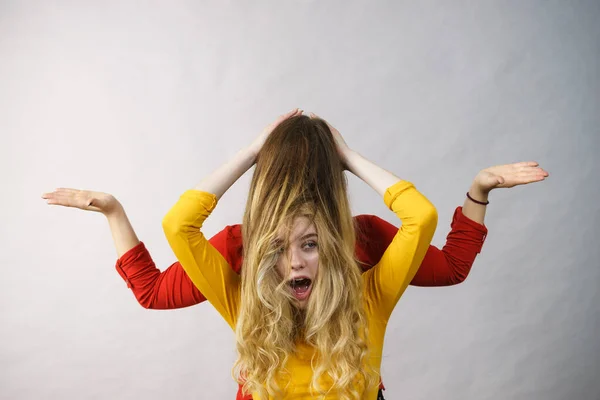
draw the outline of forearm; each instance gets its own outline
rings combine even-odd
[[[397,176],[368,160],[358,153],[350,150],[347,153],[344,160],[348,170],[358,177],[374,189],[379,195],[383,197],[387,189],[396,183],[401,180]]]
[[[114,211],[106,215],[109,225],[117,253],[119,259],[127,252],[139,244],[139,240],[127,216],[123,207],[119,204]]]
[[[478,204],[472,201],[468,198],[466,198],[463,205],[462,211],[463,215],[473,221],[483,225],[486,212],[487,206]],[[478,185],[474,183],[469,190],[470,196],[477,200],[481,202],[488,202],[489,191],[485,191],[481,189]]]
[[[195,186],[195,190],[207,192],[215,195],[218,199],[247,171],[251,168],[255,161],[256,155],[249,147],[241,150],[231,159],[214,171]]]
[[[237,307],[239,303],[240,277],[231,269],[223,256],[210,244],[201,231],[202,225],[218,203],[215,195],[201,189],[200,191],[189,190],[184,193],[163,219],[163,229],[170,246],[185,272],[198,289],[226,320],[232,328],[234,328],[237,315]]]
[[[417,273],[410,285],[433,287],[453,285],[463,282],[469,274],[477,256],[481,251],[487,235],[487,228],[483,225],[475,222],[463,215],[463,213],[459,206],[454,213],[451,225],[451,229],[446,238],[446,242],[441,250],[431,245]]]
[[[364,276],[367,281],[374,280],[370,296],[378,302],[383,314],[388,318],[396,303],[416,273],[428,249],[437,225],[437,212],[434,206],[408,182],[402,181],[387,189],[384,198],[385,204],[401,219],[402,225],[383,255],[379,263]]]

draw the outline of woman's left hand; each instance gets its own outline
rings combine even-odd
[[[335,128],[325,120],[323,120],[327,125],[332,133],[333,137],[335,141],[338,152],[345,166],[347,166],[347,160],[349,152],[351,151],[349,147],[338,130]],[[308,115],[312,118],[321,118],[312,112]]]
[[[540,181],[549,176],[548,172],[541,168],[537,162],[529,161],[490,167],[480,171],[474,179],[473,186],[481,192],[487,194],[492,190],[498,188],[510,188],[518,185],[522,185]]]

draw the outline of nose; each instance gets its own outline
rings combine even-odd
[[[305,266],[304,260],[302,256],[301,251],[298,249],[291,248],[290,251],[290,261],[291,269],[295,271],[297,271],[302,270]]]

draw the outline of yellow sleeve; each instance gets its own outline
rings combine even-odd
[[[234,330],[239,309],[241,281],[239,276],[230,267],[227,262],[222,256],[208,241],[200,230],[203,223],[217,204],[216,195],[196,190],[188,190],[180,198],[163,219],[163,229],[170,245],[175,255],[185,271],[194,284]]]
[[[402,225],[377,265],[363,274],[365,285],[365,295],[367,302],[373,313],[387,320],[391,314],[396,304],[416,273],[427,251],[437,225],[437,211],[427,198],[417,191],[412,183],[404,181],[399,182],[388,188],[384,196],[384,203],[401,219]]]

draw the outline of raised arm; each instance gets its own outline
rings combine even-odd
[[[451,230],[442,249],[430,245],[418,271],[410,284],[417,286],[446,286],[461,283],[466,279],[477,255],[480,251],[487,236],[487,228],[483,225],[487,207],[488,198],[491,191],[500,188],[508,188],[542,181],[550,175],[534,161],[528,161],[489,167],[480,171],[473,180],[463,207],[459,207],[455,210],[451,224]],[[359,234],[357,248],[359,259],[364,260],[363,268],[367,269],[378,262],[384,251],[391,242],[397,231],[396,227],[377,217],[364,215],[358,217]]]
[[[372,305],[390,314],[397,301],[416,273],[426,253],[436,228],[437,222],[437,212],[435,208],[410,182],[404,181],[349,148],[337,130],[328,124],[337,144],[338,151],[347,169],[369,185],[383,198],[386,204],[402,220],[402,225],[382,257],[381,261],[372,269],[364,273],[365,289],[368,299],[372,300]],[[310,117],[317,117],[313,113]]]
[[[348,169],[368,184],[382,196],[386,204],[402,220],[402,225],[387,248],[378,264],[371,270],[365,273],[366,290],[371,293],[369,297],[373,299],[383,307],[390,307],[390,313],[398,300],[417,272],[428,249],[437,225],[437,212],[434,206],[408,182],[402,181],[391,173],[371,162],[357,153],[347,149],[341,151],[345,153],[344,159]],[[334,134],[338,136],[339,140],[343,140],[336,130]],[[398,200],[401,196],[403,203]]]
[[[451,225],[451,229],[446,238],[446,242],[442,248],[430,245],[423,260],[410,285],[416,286],[433,287],[454,285],[463,282],[467,277],[477,255],[481,250],[487,231],[486,227],[469,219],[462,214],[462,208],[459,207],[455,210]],[[364,270],[368,270],[378,263],[384,252],[390,244],[398,231],[397,227],[374,215],[361,215],[356,217],[360,231],[357,240],[357,258],[363,262],[362,266]]]
[[[454,214],[451,226],[451,231],[442,250],[430,247],[418,272],[411,284],[419,286],[442,286],[460,283],[465,280],[477,255],[480,251],[487,236],[487,228],[483,225],[487,206],[488,198],[491,191],[500,188],[509,188],[520,185],[525,185],[542,181],[549,176],[548,172],[541,168],[537,162],[527,161],[490,167],[482,170],[476,175],[469,190],[463,206],[457,208]]]
[[[295,109],[277,119],[273,124],[269,125],[251,146],[238,152],[235,157],[221,166],[195,186],[194,190],[187,190],[175,205],[167,214],[163,220],[163,229],[170,245],[178,260],[193,283],[229,324],[234,330],[238,313],[241,280],[239,276],[232,270],[219,252],[209,244],[201,231],[202,224],[216,206],[218,200],[229,188],[242,175],[254,164],[256,157],[266,138],[281,121],[301,113],[301,110]]]
[[[277,118],[274,122],[267,126],[250,146],[238,152],[234,158],[228,161],[198,183],[194,189],[198,191],[202,191],[214,194],[217,200],[253,165],[260,150],[266,139],[276,126],[286,119],[302,114],[302,110],[296,108],[285,114]]]
[[[172,264],[162,272],[157,268],[149,252],[141,242],[116,261],[116,270],[124,280],[141,306],[148,309],[177,309],[195,305],[207,300],[190,279],[178,261]],[[239,274],[242,260],[241,256],[242,244],[240,230],[240,224],[226,227],[208,241],[225,259],[230,267]]]
[[[227,322],[231,328],[235,329],[238,312],[240,291],[240,277],[229,266],[227,262],[217,250],[211,246],[201,230],[203,224],[217,204],[217,195],[208,192],[197,190],[188,190],[180,198],[163,219],[163,228],[166,237],[175,255],[188,276],[194,284]],[[231,168],[232,174],[237,174],[241,169]]]
[[[435,208],[410,182],[401,181],[388,188],[384,196],[384,201],[388,208],[393,211],[402,222],[402,226],[396,234],[377,265],[362,275],[365,282],[365,291],[367,298],[371,300],[370,306],[376,308],[378,314],[385,319],[389,317],[399,299],[415,275],[427,251],[437,225],[437,213]]]

